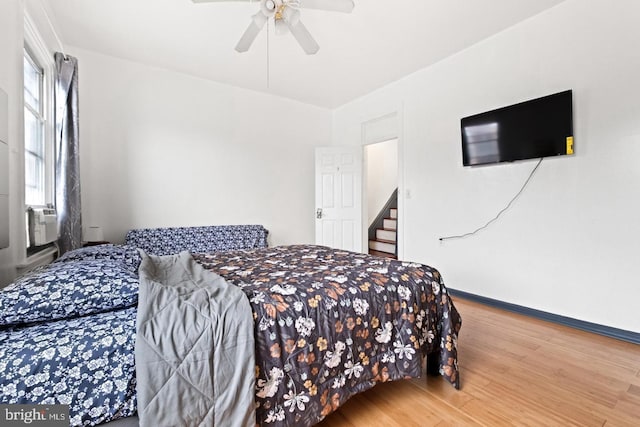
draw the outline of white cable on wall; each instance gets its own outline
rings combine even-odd
[[[524,183],[518,192],[501,211],[498,212],[498,214],[486,223],[473,231],[464,234],[441,237],[439,239],[441,242],[446,240],[459,239],[465,238],[474,235],[480,231],[487,228],[491,224],[497,220],[504,212],[508,210],[517,198],[521,195],[532,178],[534,174],[542,162],[544,158],[540,158],[536,165],[533,169]]]

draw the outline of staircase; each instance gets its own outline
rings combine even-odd
[[[368,235],[369,239],[369,254],[372,255],[390,258],[397,259],[397,223],[398,219],[397,200],[397,188],[392,194],[387,202],[370,226]]]
[[[379,256],[397,259],[397,208],[390,208],[389,217],[383,219],[383,228],[377,228],[375,231],[375,239],[369,241],[369,254]]]

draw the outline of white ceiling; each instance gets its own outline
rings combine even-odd
[[[65,46],[73,46],[181,72],[206,79],[281,96],[328,108],[334,108],[438,61],[559,3],[564,0],[355,0],[355,10],[350,14],[303,9],[301,18],[320,46],[320,51],[315,55],[306,56],[291,35],[275,36],[270,26],[268,38],[264,29],[247,53],[239,54],[233,49],[259,6],[257,2],[225,2],[196,4],[189,0],[43,0]]]

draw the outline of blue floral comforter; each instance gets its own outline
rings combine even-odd
[[[70,252],[53,263],[33,271],[0,291],[0,404],[36,403],[41,404],[67,404],[70,408],[70,424],[90,426],[134,414],[136,409],[136,389],[134,351],[138,288],[137,269],[141,259],[135,248],[104,245]]]

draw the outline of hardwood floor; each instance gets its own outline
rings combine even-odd
[[[441,378],[433,377],[379,384],[371,390],[352,397],[344,406],[329,416],[319,425],[323,427],[428,426],[461,425],[598,426],[640,426],[640,346],[507,312],[462,299],[456,298],[454,302],[462,317],[463,323],[458,343],[461,389],[456,390]]]

